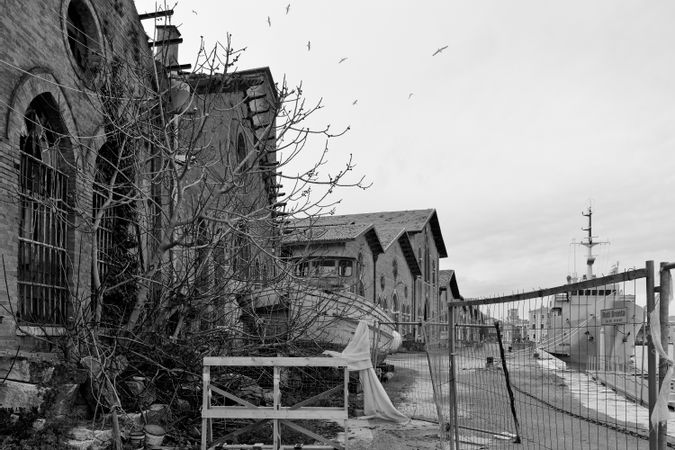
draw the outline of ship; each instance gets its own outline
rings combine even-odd
[[[635,295],[624,292],[620,283],[600,286],[589,289],[573,290],[560,294],[556,294],[552,300],[547,325],[548,333],[546,337],[539,345],[540,349],[563,361],[570,367],[585,370],[593,367],[600,370],[630,368],[635,355],[635,339],[642,326],[644,315],[644,309],[635,303]],[[586,272],[580,280],[572,276],[567,277],[568,284],[597,278],[592,269],[596,259],[592,249],[598,245],[608,243],[597,240],[592,231],[592,210],[590,206],[582,215],[588,219],[588,226],[581,229],[588,233],[578,244],[586,248]],[[612,268],[611,273],[618,273],[618,263]]]
[[[260,321],[265,323],[265,336],[280,338],[287,341],[313,343],[327,350],[342,350],[348,344],[360,321],[366,321],[370,329],[371,347],[379,360],[399,349],[402,343],[402,337],[390,315],[380,306],[360,295],[356,273],[352,269],[357,261],[341,256],[325,256],[313,260],[299,259],[295,263],[295,279],[251,292],[249,302],[250,309]]]

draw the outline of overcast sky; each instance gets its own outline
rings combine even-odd
[[[291,85],[302,81],[305,95],[311,102],[323,98],[324,108],[313,118],[312,126],[330,125],[335,130],[350,126],[351,132],[329,142],[331,160],[337,165],[352,153],[358,164],[356,171],[374,184],[370,189],[337,192],[342,199],[336,213],[437,208],[448,255],[440,266],[456,270],[460,290],[465,297],[478,297],[561,284],[573,268],[570,241],[582,239],[585,219],[579,214],[593,201],[595,234],[612,243],[598,248],[597,273],[605,273],[619,260],[622,268],[643,266],[646,260],[675,260],[675,16],[675,3],[669,0],[603,1],[481,0],[396,1],[388,0],[292,1],[286,15],[286,1],[194,1],[177,3],[172,21],[182,31],[181,63],[193,62],[202,35],[209,46],[231,34],[234,46],[248,48],[239,61],[239,69],[269,66],[278,83],[285,75]],[[307,148],[306,157],[313,160],[325,143],[319,139]],[[136,1],[140,13],[154,10],[155,1]],[[583,273],[583,259],[577,250],[577,271]],[[438,47],[448,48],[432,57]]]

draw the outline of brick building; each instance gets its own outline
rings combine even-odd
[[[133,0],[47,0],[40,2],[7,1],[3,6],[13,13],[0,16],[0,29],[5,44],[0,51],[0,109],[3,117],[0,136],[0,200],[3,204],[0,222],[6,283],[0,283],[0,350],[44,348],[42,336],[61,336],[68,325],[105,314],[106,280],[114,279],[115,270],[108,257],[125,245],[122,235],[140,223],[143,228],[135,248],[126,252],[148,276],[152,299],[162,285],[170,285],[180,275],[198,288],[172,286],[174,300],[221,290],[225,298],[231,291],[216,283],[223,279],[262,283],[275,275],[275,224],[277,200],[275,137],[276,89],[269,69],[263,68],[229,74],[189,76],[183,73],[178,58],[179,34],[174,26],[159,27],[155,42],[149,43]],[[152,118],[141,124],[142,108],[160,115],[161,128],[176,136],[163,154],[126,127],[154,133]],[[122,198],[129,193],[105,188],[114,184],[111,173],[130,178],[125,189],[137,189],[139,200],[126,200],[127,216],[107,206],[106,197]],[[181,181],[190,186],[177,204],[175,183],[157,176],[168,162],[181,170],[198,161],[201,169],[187,172]],[[177,239],[182,243],[155,261],[150,257],[163,241]],[[134,172],[126,172],[110,162],[134,157]],[[165,107],[159,112],[148,107],[160,97]],[[209,248],[204,242],[216,242],[215,236],[228,236]],[[169,222],[183,223],[166,232]],[[227,183],[237,186],[235,190],[224,188]]]
[[[5,11],[0,20],[3,45],[0,51],[0,110],[2,117],[0,139],[0,197],[3,213],[0,218],[6,283],[0,283],[0,349],[30,345],[30,334],[59,334],[67,320],[75,313],[71,300],[73,290],[89,291],[92,238],[80,216],[72,211],[75,205],[89,212],[93,209],[91,175],[87,171],[94,167],[98,152],[106,142],[103,120],[101,98],[92,92],[108,64],[124,62],[141,67],[150,60],[147,40],[132,1],[47,0],[38,2],[10,0],[2,5]]]
[[[414,322],[438,319],[440,315],[440,296],[439,259],[447,256],[436,211],[432,209],[368,213],[321,217],[310,222],[302,221],[292,223],[289,229],[291,238],[286,238],[285,245],[294,258],[302,258],[303,265],[306,259],[325,260],[327,256],[336,256],[339,248],[339,256],[347,258],[354,264],[355,285],[352,289],[369,299],[389,313],[392,320]],[[372,240],[378,239],[379,243],[373,247],[365,238],[357,240],[359,230],[371,230]],[[296,242],[298,229],[305,233],[301,243]],[[383,249],[380,253],[372,251],[379,246]],[[404,333],[411,330],[401,329]]]
[[[464,299],[459,290],[455,270],[446,269],[446,270],[439,270],[439,314],[438,314],[440,321],[447,322],[448,318],[448,311],[447,302],[452,301],[460,301]]]

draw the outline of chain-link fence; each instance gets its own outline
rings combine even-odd
[[[647,268],[578,281],[572,279],[568,285],[508,296],[452,303],[450,315],[455,331],[450,342],[456,389],[457,421],[451,423],[462,439],[497,448],[541,448],[554,449],[587,448],[614,449],[661,448],[675,446],[675,434],[664,431],[673,413],[666,413],[661,442],[656,435],[659,427],[650,424],[650,406],[655,404],[656,392],[650,401],[649,390],[658,387],[657,363],[646,361],[651,336],[647,311],[659,311],[654,300],[653,264]],[[661,299],[666,290],[661,282]],[[657,327],[667,332],[667,326]]]

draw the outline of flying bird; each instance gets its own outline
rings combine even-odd
[[[352,104],[353,106],[357,105],[358,101],[358,99],[357,99],[355,100],[354,100]]]
[[[286,7],[286,14],[288,14],[290,9],[290,5],[291,7],[290,2]]]
[[[270,28],[271,26],[271,19],[269,15],[267,18],[267,21]]]
[[[408,98],[408,100],[411,99],[411,98],[414,94],[413,93],[409,93]]]
[[[340,64],[348,59],[348,57],[343,57],[339,60],[338,64]]]
[[[310,51],[311,49],[311,43],[309,40],[307,43],[307,50]]]
[[[193,12],[196,16],[197,15],[197,11],[193,10],[192,9],[192,14]]]
[[[448,48],[448,45],[445,45],[445,46],[439,48],[431,55],[433,56],[437,56],[435,55],[439,54],[444,51],[444,50]]]

